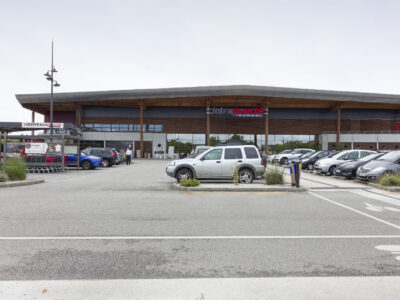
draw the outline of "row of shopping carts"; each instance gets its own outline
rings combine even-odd
[[[25,157],[26,164],[28,173],[52,173],[59,172],[63,171],[62,155],[46,154],[44,155],[30,155]],[[64,165],[65,163],[66,157],[64,157]]]

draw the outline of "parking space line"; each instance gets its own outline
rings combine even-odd
[[[220,240],[218,239],[229,240],[239,239],[243,240],[247,239],[260,240],[264,239],[267,240],[290,239],[400,239],[400,235],[321,235],[277,236],[265,236],[259,235],[261,236],[51,236],[47,237],[37,236],[28,237],[16,236],[6,236],[0,237],[0,240],[71,240]]]
[[[336,205],[354,212],[374,220],[382,223],[400,230],[400,226],[387,221],[381,219],[371,215],[358,210],[340,203],[333,200],[327,198],[323,196],[316,194],[312,192],[308,192],[309,194],[314,196],[318,198]]]

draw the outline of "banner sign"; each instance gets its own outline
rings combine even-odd
[[[52,124],[45,122],[47,123],[39,123],[27,122],[23,122],[22,124],[22,128],[35,128],[46,129],[50,129],[50,125]],[[56,129],[60,129],[64,128],[64,123],[53,123],[53,128]]]
[[[62,148],[61,144],[55,143],[27,143],[25,147],[25,153],[28,154],[37,154],[56,153],[61,153]]]
[[[229,115],[235,117],[263,117],[263,116],[265,109],[263,108],[231,108],[217,107],[213,107],[211,111],[212,116],[213,115]]]

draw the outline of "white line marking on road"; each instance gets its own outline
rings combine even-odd
[[[303,235],[298,236],[51,236],[47,237],[37,236],[28,237],[16,236],[6,236],[0,237],[0,240],[214,240],[223,239],[227,240],[242,239],[257,239],[261,240],[264,239],[268,240],[283,239],[394,239],[400,239],[400,235],[329,235],[325,236],[321,235]]]
[[[400,250],[400,245],[380,245],[375,247],[376,249],[386,251],[391,252],[391,254],[398,255]],[[400,256],[396,256],[395,258],[396,260],[400,260]]]
[[[386,195],[382,194],[374,193],[363,190],[353,190],[349,191],[351,192],[358,195],[376,200],[389,204],[394,205],[400,207],[400,199],[394,199],[393,196]]]
[[[340,203],[329,199],[323,196],[316,194],[312,192],[307,192],[310,194],[325,201],[326,201],[341,207],[357,213],[364,216],[382,223],[400,230],[400,226],[381,219],[363,212],[348,206],[344,205]]]

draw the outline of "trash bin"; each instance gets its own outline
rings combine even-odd
[[[300,187],[300,179],[301,167],[301,163],[297,162],[296,162],[289,164],[291,178],[291,182],[292,186]]]

